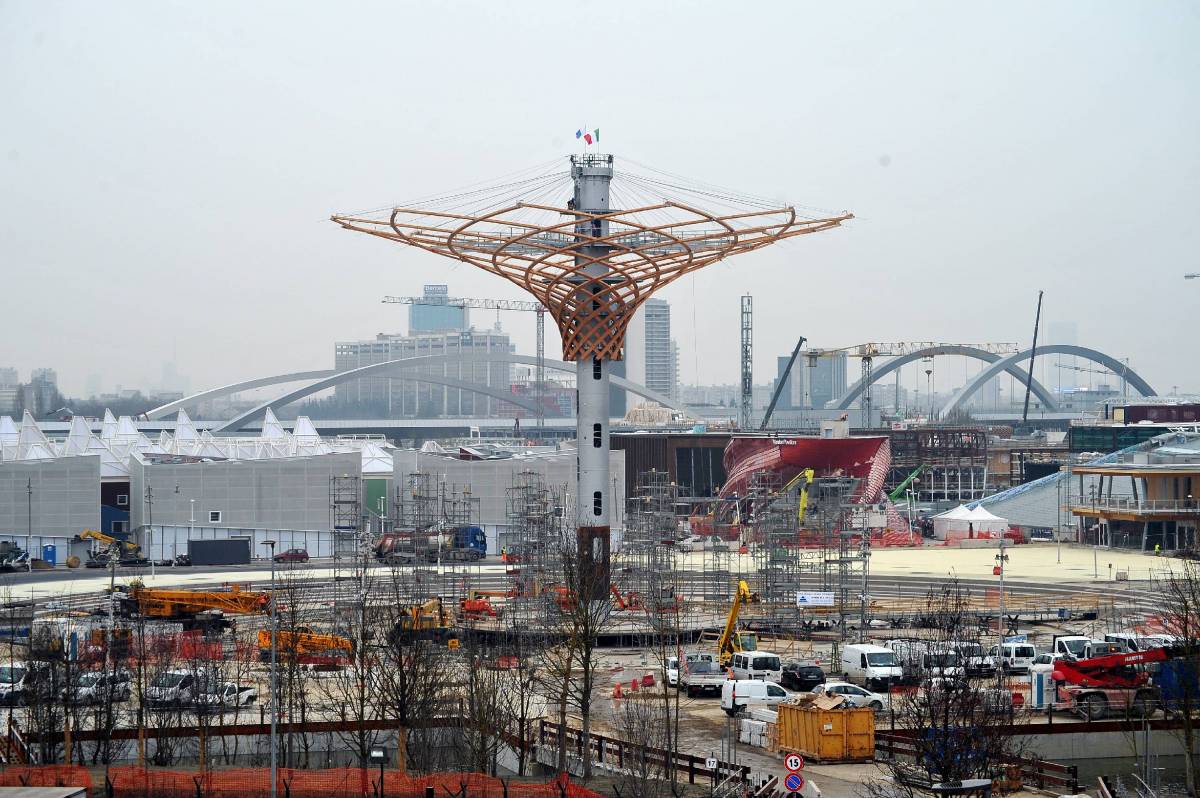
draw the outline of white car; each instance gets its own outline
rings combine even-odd
[[[233,682],[224,682],[219,684],[214,692],[207,692],[201,693],[196,696],[197,709],[204,711],[221,711],[255,703],[257,699],[257,688],[237,684]]]
[[[704,539],[696,535],[691,535],[675,543],[676,550],[687,553],[703,550],[704,546]]]
[[[846,682],[828,682],[813,688],[811,692],[817,695],[841,695],[847,705],[858,708],[864,707],[879,711],[889,704],[889,695],[871,692],[859,686]]]
[[[678,687],[679,681],[679,662],[677,656],[668,657],[664,665],[664,677],[669,687]]]

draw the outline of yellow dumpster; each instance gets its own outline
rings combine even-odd
[[[809,759],[819,762],[852,762],[873,760],[875,752],[874,730],[874,712],[868,708],[843,709],[839,708],[827,709],[810,703],[806,705],[787,703],[776,706],[778,714],[777,729],[779,751],[799,753]]]

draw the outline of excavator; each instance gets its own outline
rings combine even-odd
[[[119,561],[134,559],[138,560],[140,565],[140,546],[130,541],[123,541],[97,530],[85,529],[76,536],[75,540],[79,542],[90,540],[103,544],[104,548],[98,552],[93,552],[86,567],[105,567],[113,561]]]
[[[760,601],[759,596],[751,591],[746,580],[739,580],[731,608],[723,631],[717,642],[717,653],[721,667],[728,667],[735,653],[757,650],[757,639],[755,633],[738,631],[737,626],[738,616],[743,605]]]
[[[1146,717],[1153,712],[1158,693],[1149,685],[1149,674],[1135,666],[1168,660],[1170,654],[1166,648],[1153,648],[1143,651],[1125,652],[1075,660],[1065,658],[1055,661],[1051,675],[1056,683],[1059,700],[1091,721],[1100,718],[1113,710],[1139,717]]]
[[[394,624],[388,636],[390,642],[394,647],[420,640],[431,640],[435,642],[449,642],[453,638],[452,629],[454,620],[453,613],[445,608],[440,598],[434,597],[422,603],[403,608],[400,619]]]
[[[140,615],[145,618],[181,622],[185,629],[199,629],[208,632],[218,632],[232,627],[233,623],[224,617],[228,614],[240,615],[262,613],[269,610],[271,598],[269,593],[244,590],[234,584],[229,590],[213,591],[178,590],[135,587],[121,603],[122,612],[129,616]]]
[[[300,627],[294,630],[281,630],[277,632],[276,644],[278,653],[286,660],[294,659],[298,664],[314,666],[342,666],[353,656],[354,648],[352,641],[347,638],[336,635],[316,633],[305,627]],[[260,629],[257,635],[260,657],[264,661],[269,661],[271,654],[271,633],[269,629]]]

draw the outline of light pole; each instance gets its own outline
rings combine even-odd
[[[32,497],[33,493],[31,477],[27,479],[27,519],[28,523],[27,532],[26,558],[28,571],[32,573],[32,562],[33,556],[31,550],[32,542]]]
[[[1009,558],[1005,551],[1006,540],[1001,537],[999,551],[995,558],[998,564],[996,569],[1000,578],[999,611],[1000,615],[998,624],[999,640],[998,650],[1003,662],[1005,635],[1005,576],[1006,564]]]
[[[275,560],[274,555],[276,540],[264,540],[261,545],[269,546],[271,559],[271,645],[270,680],[271,732],[270,783],[269,794],[270,798],[277,798],[278,741],[277,734],[278,701],[277,666],[277,607],[274,599],[275,585]]]

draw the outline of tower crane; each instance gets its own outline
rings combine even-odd
[[[388,295],[383,297],[382,302],[387,304],[430,305],[510,311],[524,311],[536,313],[536,357],[535,380],[536,425],[539,437],[543,434],[545,419],[544,394],[545,368],[545,319],[546,309],[541,303],[528,301],[447,297],[405,297]]]

